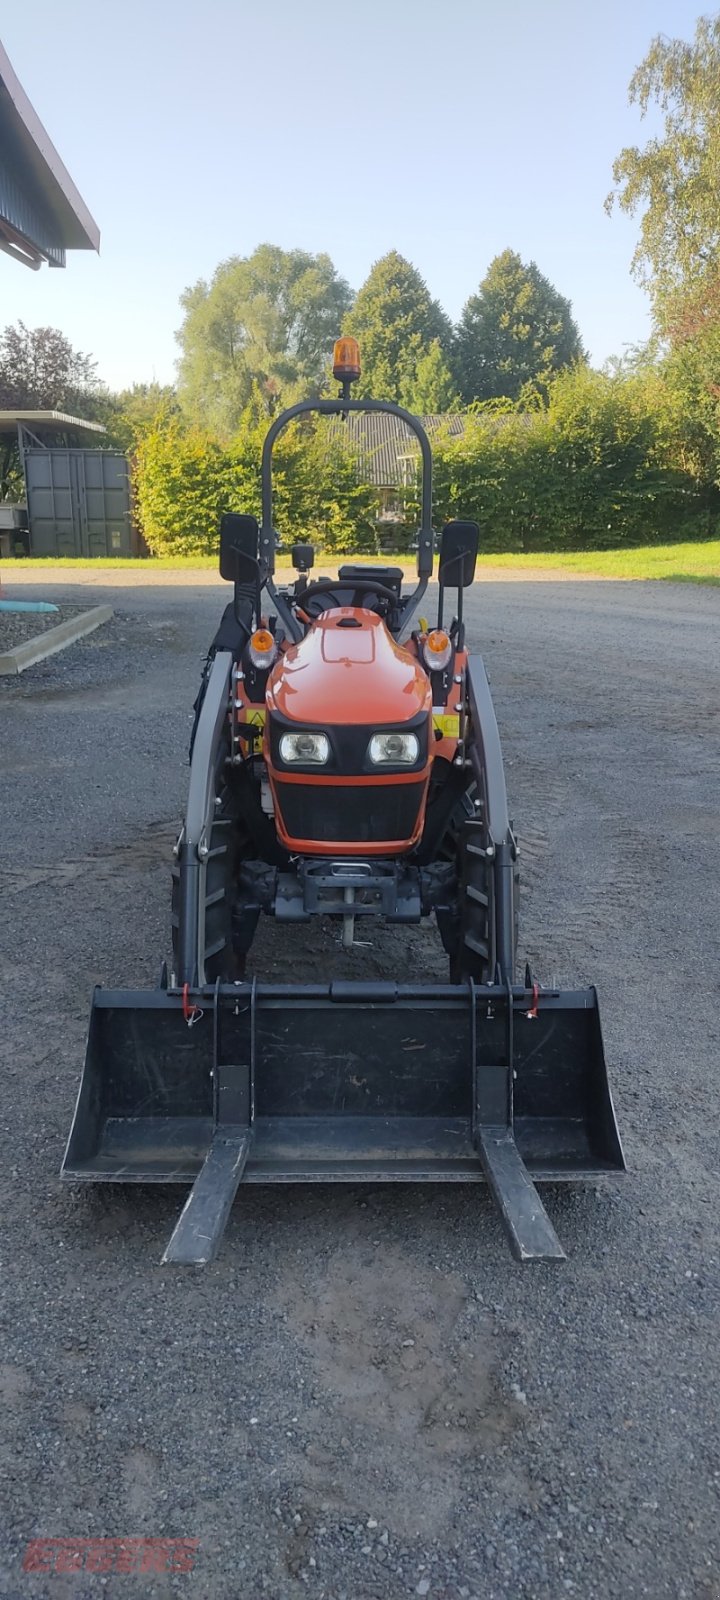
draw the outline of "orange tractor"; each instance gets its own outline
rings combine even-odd
[[[220,525],[220,570],[234,590],[209,654],[196,709],[186,814],[175,849],[172,971],[155,991],[95,990],[84,1074],[62,1173],[67,1180],[192,1184],[164,1260],[200,1264],[214,1256],[240,1182],[487,1181],[518,1259],[562,1258],[562,1250],[534,1182],[584,1178],[624,1168],[608,1082],[595,992],[541,989],[529,971],[516,982],[517,845],[508,812],[499,736],[483,660],[467,651],[462,596],[474,577],[479,528],[471,522],[451,521],[440,535],[438,612],[432,629],[419,612],[433,570],[432,463],[429,441],[418,420],[394,404],[350,397],[360,366],[355,342],[341,339],[334,351],[338,398],[303,402],[282,413],[269,428],[262,457],[262,519],[228,512]],[[280,430],[305,412],[344,416],[353,411],[387,412],[401,418],[417,437],[423,468],[416,588],[405,595],[399,568],[345,565],[335,578],[310,579],[314,550],[298,544],[292,552],[297,579],[284,589],[274,581],[277,540],[272,514],[272,456]],[[334,918],[343,946],[352,949],[358,926],[375,917],[402,927],[434,915],[449,971],[432,985],[333,980],[311,986],[292,982],[292,938],[288,941],[288,982],[267,985],[248,975],[253,936],[263,914],[297,928],[318,917]],[[452,620],[445,618],[448,589],[458,595]]]

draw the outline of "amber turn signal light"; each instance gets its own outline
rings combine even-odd
[[[449,635],[442,629],[433,629],[427,636],[422,646],[425,663],[431,671],[444,670],[449,663],[452,653],[452,645]]]
[[[253,666],[258,670],[267,669],[275,659],[276,649],[274,635],[267,629],[261,628],[254,631],[249,641],[248,648],[249,656]]]

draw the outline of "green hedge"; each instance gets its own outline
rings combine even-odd
[[[490,551],[554,551],[610,548],[704,538],[715,534],[720,506],[717,485],[697,478],[697,460],[687,446],[692,422],[680,392],[669,387],[659,370],[609,376],[581,367],[561,375],[552,387],[547,408],[524,413],[492,407],[468,413],[463,436],[437,435],[435,441],[435,526],[454,516],[473,518],[480,523],[483,548]],[[145,435],[138,449],[135,472],[138,508],[147,545],[155,555],[201,555],[217,550],[219,517],[224,510],[260,511],[260,452],[267,422],[248,417],[239,437],[228,447],[170,415]],[[282,435],[275,449],[274,523],[285,545],[305,538],[330,553],[375,551],[377,496],[361,479],[356,457],[335,431],[316,421],[296,424]],[[397,530],[397,550],[409,548],[408,528]],[[416,529],[418,508],[411,493],[407,512]]]
[[[654,377],[608,377],[584,367],[561,376],[554,385],[546,411],[501,416],[479,412],[469,418],[462,437],[441,436],[435,447],[435,501],[437,522],[453,516],[471,517],[480,523],[484,549],[500,551],[615,548],[711,535],[720,507],[716,486],[700,483],[682,464],[682,428],[672,398]]]
[[[137,505],[144,538],[153,555],[207,555],[217,551],[219,519],[226,509],[260,514],[260,462],[265,425],[250,424],[233,444],[225,448],[206,433],[184,427],[177,419],[168,419],[149,432],[139,445],[134,468]],[[284,544],[306,539],[329,552],[374,551],[375,496],[369,488],[358,481],[356,459],[339,440],[331,438],[324,424],[295,425],[281,436],[275,448],[273,522]]]

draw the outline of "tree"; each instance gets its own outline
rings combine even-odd
[[[101,389],[96,373],[96,365],[89,356],[75,350],[60,330],[49,327],[28,328],[21,320],[13,326],[6,326],[0,337],[0,408],[8,409],[81,410],[88,416],[88,404],[94,401]]]
[[[348,284],[338,275],[328,254],[315,255],[299,250],[286,251],[265,243],[246,258],[232,257],[219,265],[210,284],[201,280],[183,294],[184,321],[177,337],[181,348],[179,393],[189,416],[225,437],[233,435],[256,387],[263,393],[267,410],[322,385],[329,353],[353,298]]]
[[[633,272],[650,292],[656,329],[666,344],[665,377],[682,419],[684,457],[701,480],[720,483],[720,211],[717,200],[720,165],[720,17],[699,19],[693,42],[657,37],[630,81],[629,96],[644,117],[652,103],[658,106],[663,116],[663,132],[640,147],[626,147],[612,167],[616,187],[606,203],[609,210],[616,201],[629,215],[642,209],[640,236],[633,260]]]
[[[435,339],[419,358],[413,380],[403,395],[403,404],[410,410],[418,415],[440,414],[454,412],[459,409],[460,403],[457,387],[448,363],[443,353],[439,339]]]
[[[98,410],[104,391],[96,376],[95,364],[89,356],[75,350],[60,330],[49,327],[28,328],[21,320],[14,325],[8,325],[0,335],[0,409],[17,410],[55,410],[82,415],[87,420],[98,420]],[[15,438],[0,447],[0,500],[16,497],[24,493],[21,466]]]
[[[716,264],[720,247],[720,208],[718,204],[718,173],[720,169],[720,17],[699,19],[693,43],[657,36],[629,84],[629,98],[645,116],[652,101],[664,114],[664,131],[641,149],[636,146],[623,148],[612,170],[616,187],[605,202],[609,211],[616,201],[629,215],[644,207],[634,265],[636,275],[650,290],[658,326],[665,332],[678,314],[678,301],[697,294],[707,280],[717,282]]]
[[[505,395],[517,401],[526,385],[545,390],[552,376],[586,356],[572,315],[570,304],[532,262],[524,264],[518,254],[508,249],[493,260],[478,290],[465,304],[456,338],[455,362],[463,400],[468,404]]]
[[[676,431],[683,462],[699,481],[720,485],[720,317],[717,307],[711,303],[708,313],[697,326],[690,307],[687,322],[673,324],[671,344],[662,366],[663,377],[675,402],[678,419]]]
[[[168,385],[162,385],[155,381],[150,383],[137,383],[122,391],[107,394],[101,407],[102,414],[96,419],[103,422],[106,430],[106,445],[131,453],[135,450],[144,435],[164,419],[180,412],[175,388]]]
[[[355,392],[414,406],[419,367],[436,341],[441,359],[446,357],[451,345],[451,326],[439,303],[433,300],[420,273],[394,249],[374,264],[343,324],[343,331],[356,337],[360,343],[362,374]],[[427,384],[427,371],[422,383]]]

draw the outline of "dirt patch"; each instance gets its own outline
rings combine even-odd
[[[169,879],[173,845],[177,836],[179,825],[164,821],[150,824],[146,830],[135,839],[98,848],[81,857],[47,862],[41,867],[8,866],[4,880],[4,891],[9,895],[25,894],[41,885],[47,885],[51,891],[63,891],[82,880],[89,878],[96,884],[105,885],[134,872],[144,873],[157,866],[166,866]]]
[[[462,1473],[469,1458],[499,1457],[523,1418],[520,1405],[503,1393],[499,1350],[491,1317],[476,1303],[459,1274],[435,1270],[398,1248],[380,1251],[349,1236],[325,1268],[314,1271],[311,1282],[300,1285],[293,1268],[283,1273],[278,1299],[292,1330],[309,1355],[314,1375],[313,1411],[304,1417],[305,1451],[293,1461],[297,1490],[307,1508],[321,1513],[333,1508],[341,1512],[364,1506],[402,1537],[437,1536],[449,1521],[460,1489]]]

